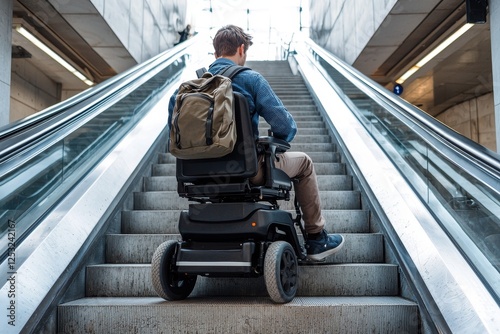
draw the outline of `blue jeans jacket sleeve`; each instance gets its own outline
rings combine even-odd
[[[178,89],[177,89],[170,98],[168,108],[168,125],[169,129],[170,129],[172,118],[173,113],[176,99],[176,94],[177,96]]]
[[[296,123],[291,115],[281,101],[276,95],[265,78],[264,78],[259,74],[253,85],[255,93],[255,110],[257,114],[264,118],[271,127],[271,129],[275,137],[283,139],[289,142],[292,141],[297,131]]]

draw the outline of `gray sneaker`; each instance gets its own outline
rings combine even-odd
[[[307,251],[307,258],[316,261],[322,260],[328,256],[336,253],[343,247],[344,243],[344,237],[339,234],[328,234],[324,229],[320,234],[320,236],[316,239],[308,239],[305,243],[305,247]]]

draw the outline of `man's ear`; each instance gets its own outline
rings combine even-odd
[[[244,53],[245,48],[244,44],[241,44],[239,48],[238,47],[238,52],[241,57]]]

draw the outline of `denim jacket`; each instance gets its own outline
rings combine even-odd
[[[247,70],[239,73],[232,79],[234,91],[243,94],[247,99],[252,120],[252,124],[255,138],[259,136],[258,130],[259,116],[264,118],[271,128],[275,137],[291,142],[295,136],[297,130],[296,123],[281,101],[276,95],[265,78],[258,72],[251,70]],[[232,61],[225,58],[218,58],[215,62],[210,65],[208,71],[215,75],[228,66],[236,64]],[[175,102],[175,97],[176,93],[170,98],[169,109],[169,117],[168,124],[170,125]]]

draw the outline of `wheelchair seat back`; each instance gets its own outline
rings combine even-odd
[[[292,187],[291,182],[287,175],[282,171],[274,168],[274,163],[267,163],[274,158],[266,154],[266,169],[267,178],[265,186],[258,186],[250,184],[250,179],[256,175],[259,167],[256,141],[253,133],[250,115],[246,98],[241,94],[234,92],[235,119],[237,132],[237,140],[233,151],[226,156],[210,159],[204,159],[176,160],[176,175],[178,183],[178,193],[182,197],[201,202],[207,201],[255,201],[264,200],[274,202],[278,199],[289,199],[289,191]],[[266,137],[267,144],[273,144],[275,139]]]

